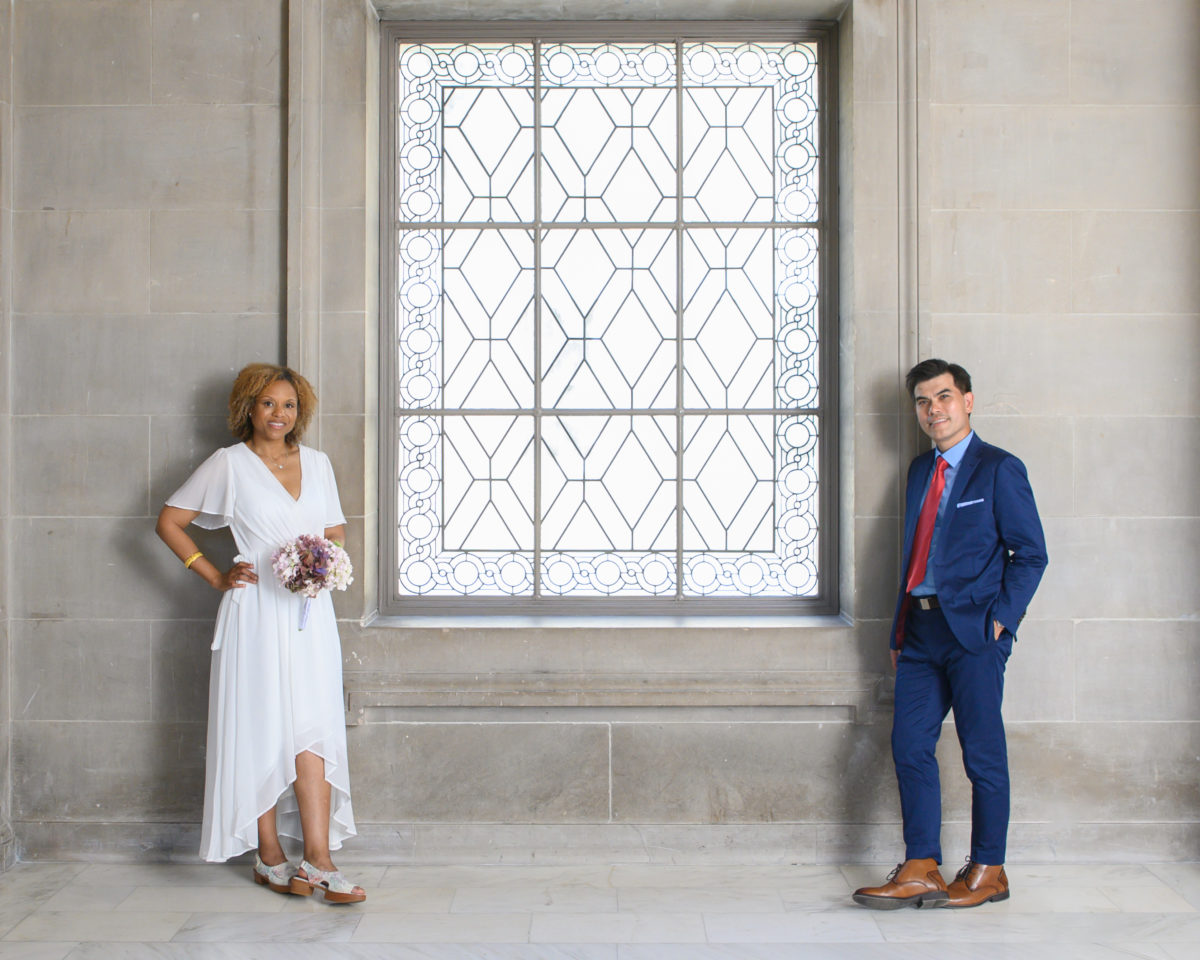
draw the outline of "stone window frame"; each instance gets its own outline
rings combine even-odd
[[[390,291],[394,285],[394,230],[384,211],[394,209],[392,180],[395,67],[390,52],[397,38],[461,40],[479,33],[461,22],[385,21],[379,23],[379,235],[379,390],[378,523],[369,536],[377,545],[376,613],[384,618],[449,618],[451,622],[478,616],[533,618],[566,623],[572,616],[645,616],[650,622],[697,615],[747,618],[749,622],[838,614],[840,605],[840,518],[839,353],[838,172],[839,39],[837,21],[798,18],[786,21],[514,21],[489,25],[485,39],[550,38],[557,40],[673,40],[678,37],[715,40],[805,40],[818,44],[820,79],[821,205],[819,217],[822,244],[820,324],[821,341],[819,418],[821,439],[818,456],[822,493],[819,509],[818,595],[804,598],[656,598],[598,597],[553,598],[459,597],[430,599],[397,595],[394,582],[397,507],[393,488],[395,395],[385,387],[395,383],[392,360],[395,320]]]

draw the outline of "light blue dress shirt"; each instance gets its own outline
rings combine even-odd
[[[957,468],[961,461],[974,434],[971,430],[966,437],[944,452],[940,452],[936,455],[945,460],[947,464],[944,474],[945,484],[938,506],[926,569],[925,578],[910,592],[914,596],[931,596],[937,593],[933,562],[937,541],[937,533],[950,497]],[[928,494],[928,485],[921,500]],[[934,475],[931,472],[930,484]]]

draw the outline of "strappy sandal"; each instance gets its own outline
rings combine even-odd
[[[289,894],[294,892],[291,888],[290,883],[297,871],[297,867],[287,860],[275,866],[266,866],[256,852],[253,870],[253,879],[257,884],[266,885],[273,891],[283,894]]]
[[[354,885],[346,879],[340,871],[321,871],[311,865],[308,861],[304,859],[299,868],[306,876],[294,875],[290,881],[290,893],[305,896],[311,895],[318,890],[322,891],[325,901],[332,903],[352,903],[365,901],[366,893],[354,893]]]

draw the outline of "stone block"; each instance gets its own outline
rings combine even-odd
[[[857,103],[873,101],[894,103],[901,97],[897,87],[898,64],[897,19],[894,2],[879,2],[865,3],[857,2],[849,4],[842,21],[842,29],[849,27],[851,49],[850,94]],[[843,71],[842,83],[846,83],[847,72]]]
[[[141,466],[149,462],[149,421],[147,417],[21,416],[13,418],[13,448],[21,454],[12,460],[13,476],[12,514],[16,516],[146,516],[149,511],[149,491],[145,482],[137,479]]]
[[[135,619],[214,618],[219,598],[216,593],[181,565],[154,534],[151,518],[50,518],[11,521],[11,541],[13,553],[23,558],[10,574],[14,617],[22,619]],[[228,563],[235,552],[226,532],[196,531],[196,544],[217,563]],[[55,571],[53,578],[43,575],[46,569]]]
[[[1175,722],[1075,723],[1007,724],[1007,732],[1013,790],[1013,819],[1018,820],[1070,823],[1140,821],[1176,822],[1193,820],[1200,803],[1200,783],[1195,774],[1195,759],[1200,748],[1200,724]],[[969,797],[964,790],[960,803],[964,814],[969,808]]]
[[[841,150],[851,150],[851,168],[853,174],[850,185],[855,209],[895,210],[899,203],[898,171],[897,106],[894,102],[861,102],[855,101],[851,125],[852,143],[839,145]]]
[[[279,107],[188,105],[117,107],[30,107],[19,110],[21,134],[16,160],[21,170],[15,201],[18,209],[37,209],[210,208],[278,209],[281,205],[281,116]]]
[[[149,622],[151,675],[149,685],[151,719],[159,723],[193,722],[205,723],[207,716],[209,679],[214,622],[207,620],[173,620]]]
[[[607,820],[609,811],[608,730],[604,724],[543,724],[539,723],[435,724],[378,724],[348,729],[350,767],[358,818],[366,822],[425,821],[474,821],[544,823]]]
[[[1003,713],[1007,722],[1034,721],[1069,721],[1076,718],[1074,689],[1076,678],[1074,624],[1061,620],[1040,620],[1029,618],[1020,626],[1018,640],[1006,666]]]
[[[927,137],[929,205],[935,209],[993,209],[1036,206],[1041,204],[1021,204],[1015,201],[1024,193],[1038,188],[1038,179],[1032,173],[1030,113],[1054,108],[1030,106],[935,104],[927,109],[930,127]]]
[[[26,315],[13,318],[13,349],[19,360],[13,371],[13,408],[17,414],[173,415],[224,416],[229,391],[238,370],[250,360],[276,361],[281,344],[278,315],[183,314],[109,317]]]
[[[1038,315],[997,317],[933,315],[931,323],[933,352],[964,364],[981,387],[975,403],[977,412],[1043,416],[1127,416],[1130,411],[1127,396],[1113,385],[1128,382],[1131,370],[1153,372],[1137,381],[1142,409],[1169,411],[1176,416],[1200,416],[1200,325],[1196,316],[1092,315],[1073,317]]]
[[[364,499],[366,487],[377,482],[377,477],[365,475],[364,416],[327,416],[322,418],[321,442],[323,451],[328,455],[333,465],[338,485],[338,492],[344,514],[348,517],[362,517],[364,510]]]
[[[362,312],[342,313],[324,312],[321,317],[320,332],[321,354],[321,383],[317,385],[321,415],[371,414],[377,399],[365,389],[367,318]]]
[[[242,0],[207,0],[203,4],[182,0],[155,0],[153,30],[153,93],[155,102],[238,103],[280,103],[285,87],[283,50],[286,43],[285,5],[273,2],[246,2]]]
[[[321,312],[361,312],[366,304],[367,269],[365,262],[366,226],[364,209],[358,208],[321,210]],[[371,275],[376,273],[375,267],[371,264]]]
[[[1194,39],[1200,34],[1200,8],[1191,0],[1072,0],[1070,72],[1072,99],[1082,103],[1151,103],[1200,104],[1200,64],[1195,55]]]
[[[1200,520],[1193,518],[1102,518],[1094,519],[1049,519],[1045,523],[1050,564],[1030,610],[1034,616],[1067,619],[1175,619],[1196,617],[1200,607],[1200,580],[1186,572],[1200,568]]]
[[[15,820],[80,821],[138,820],[148,822],[199,819],[203,804],[205,728],[199,723],[93,722],[21,722],[13,724],[13,799]]]
[[[237,312],[279,314],[281,308],[282,234],[281,213],[275,210],[186,211],[152,211],[151,216],[151,310],[157,312],[194,313],[230,313]]]
[[[1071,215],[1058,212],[933,211],[930,215],[930,260],[929,309],[935,313],[1009,313],[1066,312],[1070,303],[1071,257]]]
[[[854,241],[847,252],[851,258],[850,269],[852,278],[850,288],[851,301],[857,309],[877,314],[891,313],[894,318],[898,300],[898,255],[897,244],[898,214],[895,208],[854,208],[850,225]]]
[[[533,674],[676,674],[684,663],[689,671],[721,673],[776,670],[809,671],[840,669],[845,650],[857,643],[855,631],[847,625],[759,628],[742,625],[717,627],[712,619],[696,618],[694,623],[675,627],[583,626],[556,628],[526,624],[512,628],[472,625],[459,627],[411,628],[362,627],[344,622],[341,629],[346,670],[362,670],[371,675],[449,674],[462,671],[462,664],[470,664],[471,675],[516,673]]]
[[[1200,203],[1200,185],[1197,181],[1193,159],[1200,151],[1200,111],[1194,106],[1083,106],[1032,111],[1030,115],[1030,146],[1037,163],[1031,172],[1042,194],[1033,198],[1038,206],[1084,210],[1194,210]],[[1147,175],[1147,158],[1153,158],[1153,175]]]
[[[854,600],[853,614],[855,618],[892,619],[900,578],[902,519],[897,517],[879,517],[856,519],[854,534],[855,549],[853,594]]]
[[[363,103],[367,100],[368,79],[366,74],[367,52],[367,38],[366,9],[358,0],[326,0],[322,5],[323,21],[321,25],[322,49],[321,97],[325,104]]]
[[[855,517],[895,517],[901,513],[900,491],[907,462],[901,463],[898,417],[894,414],[855,415],[854,462]]]
[[[1049,106],[943,105],[929,108],[930,202],[934,208],[976,209],[1107,210],[1152,210],[1195,209],[1200,194],[1191,160],[1200,149],[1200,123],[1195,106]],[[1145,176],[1146,157],[1155,157],[1155,176]]]
[[[677,823],[714,823],[784,821],[870,821],[896,818],[896,798],[875,789],[875,784],[891,776],[887,730],[881,725],[826,723],[614,723],[612,753],[613,820],[624,822]]]
[[[357,620],[365,616],[376,607],[376,599],[367,597],[364,591],[365,582],[364,569],[375,561],[366,555],[363,545],[363,518],[347,517],[345,547],[354,567],[354,579],[346,591],[334,591],[333,596],[335,614],[338,619],[346,619]]]
[[[55,211],[17,212],[13,215],[14,312],[26,313],[94,314],[143,313],[147,310],[150,254],[149,215],[144,211],[110,210],[66,212]]]
[[[12,681],[17,721],[144,721],[150,719],[150,658],[149,625],[146,621],[13,620],[13,652]]]
[[[1017,416],[994,415],[980,412],[972,416],[972,425],[981,438],[1012,453],[1021,459],[1027,468],[1039,513],[1043,517],[1067,517],[1075,515],[1075,434],[1072,422],[1059,417]],[[988,397],[988,384],[979,381],[971,371],[977,406]]]
[[[61,821],[27,820],[19,823],[22,859],[30,862],[79,860],[101,863],[116,863],[199,862],[198,852],[200,845],[200,809],[196,809],[194,820],[186,822],[127,822],[105,823],[85,821]],[[203,868],[211,877],[212,866],[205,864]],[[172,875],[177,875],[177,867],[172,866]]]
[[[366,204],[366,194],[369,187],[366,177],[366,140],[366,103],[346,103],[326,110],[322,115],[321,164],[321,201],[323,206],[331,208],[363,208]]]
[[[1072,261],[1071,310],[1081,313],[1194,313],[1200,305],[1200,276],[1193,267],[1200,256],[1200,214],[1193,212],[1141,212],[1099,211],[1075,214],[1072,221]]]
[[[853,318],[853,408],[855,412],[865,414],[886,414],[894,416],[911,416],[911,403],[904,393],[903,384],[904,371],[899,370],[897,358],[899,354],[897,316],[894,303],[891,312],[855,311]],[[842,318],[845,324],[849,318]]]
[[[1075,625],[1074,659],[1076,716],[1081,720],[1114,722],[1153,721],[1200,721],[1200,625],[1196,621],[1144,620],[1086,620]]]
[[[0,103],[7,105],[12,103],[12,59],[11,32],[12,0],[3,0],[0,4],[0,51],[4,52],[3,61],[0,65]]]
[[[1008,845],[1009,862],[1040,863],[1134,864],[1159,863],[1178,859],[1180,852],[1195,849],[1200,838],[1195,820],[1175,823],[1125,821],[1102,823],[1063,821],[1048,823],[1036,822],[1015,822],[1010,825]]]
[[[156,516],[169,497],[182,485],[195,469],[217,449],[229,446],[238,442],[230,432],[225,417],[177,416],[157,416],[151,418],[150,490],[150,513]]]
[[[1165,516],[1200,517],[1200,487],[1194,482],[1196,465],[1200,463],[1200,425],[1195,417],[1163,416],[1143,416],[1107,417],[1080,417],[1074,421],[1076,514],[1082,516],[1160,517]]]
[[[40,0],[15,4],[13,34],[14,91],[16,102],[23,104],[144,104],[150,102],[152,48],[151,44],[152,0],[92,0],[84,4],[71,0]]]
[[[1065,0],[1011,0],[1003,5],[982,4],[973,0],[938,0],[921,11],[928,17],[929,69],[929,97],[933,103],[1043,103],[1066,102],[1069,95],[1070,29],[1071,4]]]

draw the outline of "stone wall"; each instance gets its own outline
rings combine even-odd
[[[10,576],[8,537],[11,451],[10,438],[10,403],[9,390],[11,310],[12,137],[11,58],[11,0],[3,0],[0,4],[0,872],[13,862],[16,851],[11,819],[10,745],[11,741],[10,709],[10,690],[12,677],[9,634],[10,598],[7,586]]]
[[[19,564],[8,567],[12,754],[12,817],[22,857],[193,857],[202,781],[207,642],[217,598],[173,562],[151,531],[161,501],[224,436],[220,412],[232,372],[251,358],[285,358],[316,377],[324,406],[314,439],[334,457],[360,573],[356,592],[341,598],[352,775],[361,834],[344,858],[469,861],[578,858],[847,860],[895,858],[900,836],[890,761],[886,632],[897,576],[902,468],[920,445],[899,381],[919,355],[958,359],[975,374],[979,433],[1025,458],[1047,526],[1051,566],[1010,663],[1006,706],[1015,784],[1012,859],[1169,859],[1194,856],[1200,833],[1200,626],[1198,497],[1190,480],[1199,459],[1200,283],[1193,268],[1200,243],[1200,68],[1190,46],[1200,24],[1195,3],[1115,0],[858,0],[807,6],[842,12],[842,617],[785,624],[699,620],[654,627],[615,621],[371,623],[376,535],[375,50],[373,11],[361,0],[14,0],[12,112],[17,135],[12,167],[12,331],[0,377],[11,377],[12,483],[4,529]],[[526,0],[503,9],[533,17],[738,15],[734,0],[603,4]],[[970,801],[949,727],[943,743],[947,855],[965,854]],[[480,4],[386,3],[401,17],[479,16]],[[765,0],[752,13],[786,19],[806,4]]]

